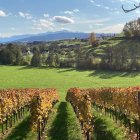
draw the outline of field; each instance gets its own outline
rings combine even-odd
[[[29,87],[36,88],[36,87],[41,88],[53,87],[58,89],[60,97],[60,103],[54,107],[58,110],[53,113],[52,113],[50,118],[48,121],[48,126],[46,134],[47,134],[49,139],[52,140],[81,140],[82,134],[81,136],[80,127],[77,120],[72,108],[69,103],[66,103],[65,98],[67,90],[72,87],[78,87],[82,88],[91,87],[122,87],[135,86],[140,85],[140,73],[136,72],[130,72],[132,73],[124,72],[120,72],[98,71],[78,71],[74,69],[64,69],[50,68],[42,67],[38,68],[18,66],[0,66],[0,87],[1,89],[8,88],[25,88]],[[23,122],[19,122],[15,128],[15,130],[10,133],[7,139],[8,140],[28,139],[31,140],[35,139],[36,134],[34,134],[28,129],[28,114],[27,117]],[[19,136],[23,136],[22,138]]]
[[[130,72],[132,73],[124,72],[119,72],[99,71],[78,71],[74,69],[63,69],[51,68],[53,69],[43,67],[39,68],[28,67],[14,66],[0,66],[0,87],[1,89],[6,88],[19,88],[36,87],[40,88],[53,87],[58,89],[62,100],[64,101],[67,90],[71,87],[79,87],[83,88],[90,87],[109,87],[107,86],[116,87],[123,87],[140,85],[140,73],[136,72]]]

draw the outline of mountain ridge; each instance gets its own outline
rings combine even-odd
[[[4,43],[17,42],[27,42],[42,41],[47,41],[45,42],[50,41],[62,40],[67,39],[75,39],[73,38],[84,39],[89,38],[90,33],[79,32],[75,32],[64,30],[60,31],[52,32],[38,33],[40,34],[33,34],[17,35],[13,36],[4,38],[0,38],[0,43]],[[99,37],[102,35],[106,36],[111,35],[115,35],[112,33],[107,34],[103,33],[96,33],[96,36]]]

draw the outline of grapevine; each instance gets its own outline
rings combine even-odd
[[[32,130],[38,130],[38,135],[39,133],[38,139],[41,139],[43,134],[44,128],[45,130],[46,121],[50,112],[53,107],[53,106],[59,99],[56,89],[6,89],[4,90],[0,90],[0,123],[2,130],[2,134],[4,134],[8,129],[8,127],[12,127],[14,122],[15,123],[17,119],[20,119],[25,116],[24,115],[25,109],[26,109],[31,112],[31,126]],[[6,127],[3,126],[5,125]],[[5,128],[6,130],[3,129]]]

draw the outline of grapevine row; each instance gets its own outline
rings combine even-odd
[[[38,140],[41,140],[42,139],[46,124],[48,117],[54,105],[58,100],[59,99],[58,96],[57,91],[54,89],[49,89],[45,90],[41,90],[41,93],[40,91],[36,92],[35,96],[34,96],[32,101],[31,104],[31,125],[33,130],[37,130],[38,134]]]
[[[93,125],[92,118],[93,120],[92,108],[91,99],[88,94],[85,93],[87,92],[81,92],[83,91],[77,88],[72,88],[68,90],[66,98],[67,101],[70,102],[73,108],[75,113],[76,113],[77,117],[79,120],[81,124],[82,129],[86,139],[88,140],[91,139],[91,133],[93,130]]]
[[[115,116],[116,123],[118,119],[122,120],[122,118],[125,122],[125,125],[130,128],[129,129],[129,130],[131,134],[132,128],[137,134],[137,139],[139,139],[140,140],[140,87],[130,87],[126,88],[106,88],[90,89],[86,89],[86,91],[91,98],[92,102],[95,106],[105,110],[105,114],[107,112],[109,112],[110,116],[112,112],[113,115],[113,119]]]
[[[2,128],[2,132],[3,134],[5,133],[4,128],[4,123],[6,127],[6,130],[8,130],[8,121],[11,128],[14,120],[14,124],[17,119],[17,118],[21,118],[23,116],[25,109],[31,112],[31,126],[33,129],[37,129],[40,132],[39,135],[38,139],[41,139],[42,134],[45,126],[45,124],[41,123],[43,124],[39,126],[38,124],[43,121],[46,122],[47,117],[53,106],[58,100],[58,95],[56,90],[54,89],[10,89],[6,90],[0,90],[0,124]],[[44,127],[41,126],[43,125]]]
[[[129,117],[130,129],[130,133],[131,131],[131,125],[132,119],[135,124],[136,128],[135,129],[137,133],[137,138],[140,139],[140,87],[129,87],[127,88],[94,88],[86,89],[72,88],[68,90],[67,99],[72,105],[73,106],[76,113],[76,115],[78,111],[78,117],[80,121],[88,122],[87,123],[89,125],[92,117],[91,110],[91,104],[97,105],[95,106],[98,107],[99,107],[105,110],[106,111],[114,111],[117,118],[117,113],[123,114],[125,118]],[[88,114],[90,116],[90,120],[88,117]],[[83,129],[87,130],[89,129],[85,128]],[[89,114],[86,112],[90,112]]]

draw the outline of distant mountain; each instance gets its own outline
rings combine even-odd
[[[0,43],[15,42],[27,42],[42,41],[53,41],[57,40],[72,39],[76,38],[81,39],[85,39],[89,37],[89,33],[76,32],[66,31],[68,30],[65,30],[61,31],[53,32],[49,32],[33,35],[34,34],[29,35],[31,34],[27,35],[29,34],[25,35],[19,35],[6,38],[0,38]],[[96,34],[97,37],[101,37],[99,36],[104,35],[102,34]],[[107,35],[109,34],[104,34],[105,35],[103,36]]]
[[[33,35],[17,35],[15,36],[8,37],[2,38],[0,38],[0,43],[13,42],[16,40],[21,40],[19,39],[27,38]]]

